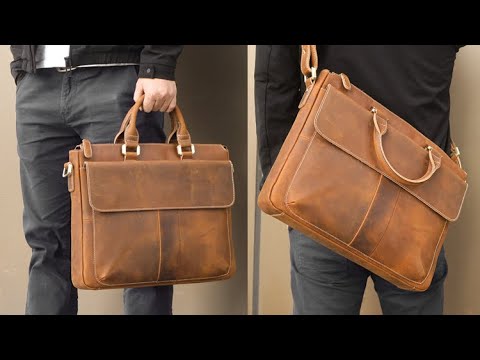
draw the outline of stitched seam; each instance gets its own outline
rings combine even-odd
[[[185,278],[180,280],[156,281],[135,282],[123,283],[108,284],[99,280],[97,273],[96,258],[96,250],[95,227],[95,215],[96,211],[93,211],[93,254],[94,276],[98,283],[104,286],[113,287],[132,285],[142,285],[168,283],[172,284],[184,282],[193,280],[198,282],[206,280],[212,280],[227,277],[230,273],[232,265],[230,261],[229,267],[226,273],[224,274],[209,277],[205,277]],[[232,240],[231,235],[229,218],[228,214],[229,208],[224,211],[227,211],[227,222],[229,243],[230,253],[230,260],[232,259]],[[233,170],[233,165],[230,160],[231,165]],[[88,181],[88,173],[87,171],[87,183]],[[233,180],[233,171],[232,172],[232,182]],[[179,217],[179,212],[177,209],[177,213]],[[179,231],[180,233],[180,227],[178,227]],[[177,262],[178,265],[178,259]]]
[[[328,232],[329,231],[324,230],[306,220],[299,215],[298,215],[293,211],[288,202],[288,198],[292,187],[295,181],[297,175],[305,159],[314,140],[317,135],[314,133],[306,150],[303,156],[301,161],[298,166],[294,175],[291,181],[287,191],[284,197],[284,203],[286,207],[291,213],[293,215],[298,218],[314,227],[320,231],[326,234],[339,241],[342,241],[336,237]]]
[[[272,182],[268,196],[268,199],[271,204],[276,210],[281,211],[281,213],[270,216],[281,216],[283,213],[282,209],[277,208],[271,199],[273,191],[289,159],[291,154],[299,139],[304,129],[309,117],[311,114],[311,107],[303,120],[302,128],[299,132],[296,138],[293,142],[289,149],[287,154],[286,154],[284,163],[283,163],[281,168],[280,168],[276,177]],[[322,85],[328,77],[328,75],[324,77],[321,83],[317,81],[316,83],[320,84],[320,88],[316,95],[315,100],[317,99],[320,93],[323,88]],[[320,106],[323,106],[325,99],[325,95],[324,97]],[[296,118],[294,124],[298,118],[298,113]],[[314,88],[313,86],[311,91],[313,92]],[[285,143],[283,143],[282,150]],[[270,177],[271,172],[270,170],[269,177]],[[304,111],[306,110],[301,109]],[[287,137],[288,139],[288,134]]]
[[[184,282],[189,281],[197,281],[210,280],[219,279],[228,276],[230,272],[231,264],[227,273],[219,275],[208,277],[204,277],[186,278],[179,280],[175,280],[155,281],[137,282],[125,283],[109,284],[103,283],[99,281],[99,283],[103,285],[103,286],[114,287],[130,285],[135,285],[150,284],[154,285],[155,284],[161,284],[163,283],[168,284],[172,284]]]
[[[317,120],[323,106],[323,104],[318,110],[315,117],[314,124],[316,132],[320,134],[324,138],[345,152],[374,170],[381,174],[406,191],[446,219],[450,221],[456,221],[459,217],[462,206],[465,198],[468,186],[467,182],[466,185],[465,192],[464,192],[462,200],[460,204],[458,212],[455,218],[452,218],[446,215],[435,207],[429,204],[424,200],[407,188],[400,183],[398,183],[390,176],[384,172],[371,165],[357,156],[347,149],[340,145],[336,142],[330,138],[318,129],[317,124]],[[324,100],[326,99],[330,89],[332,87],[329,83],[327,91],[325,95]]]
[[[375,191],[368,209],[367,210],[363,220],[354,236],[350,242],[347,244],[351,246],[359,234],[363,227],[365,223],[365,222],[369,215],[377,196],[382,180],[382,176],[381,174]]]
[[[97,273],[96,258],[96,224],[95,217],[96,211],[92,211],[93,215],[93,235],[92,233],[93,239],[93,258],[94,272],[94,276],[98,283],[105,285],[102,281],[100,281]]]
[[[182,244],[181,230],[180,221],[180,211],[176,209],[177,225],[177,243],[178,247],[177,248],[177,252],[175,268],[175,278],[177,278],[178,277],[177,270],[179,266],[181,260]]]
[[[424,283],[428,277],[428,275],[431,271],[433,266],[434,261],[432,260],[428,273],[422,281],[417,281],[410,279],[387,267],[383,264],[358,250],[341,241],[336,239],[339,243],[335,245],[337,245],[347,252],[353,255],[357,255],[365,260],[366,262],[380,270],[384,271],[388,273],[393,277],[402,280],[406,280],[406,282],[420,285]],[[445,232],[445,228],[448,222],[446,220],[443,229],[438,239],[434,254],[434,258],[437,253],[440,242],[444,232]],[[308,224],[314,227],[316,226],[304,220]],[[290,214],[297,217],[296,214]],[[328,239],[329,242],[335,242]]]
[[[159,244],[159,259],[158,264],[157,281],[159,281],[160,277],[161,268],[162,260],[162,245],[161,232],[160,211],[157,211],[157,237]]]
[[[441,238],[442,238],[445,231],[448,222],[446,220],[437,242],[437,245],[436,245],[433,259],[435,259],[440,242]],[[427,275],[423,281],[421,282],[419,282],[411,281],[418,284],[423,284],[426,280],[426,279],[432,270],[433,268],[434,260],[432,260]]]
[[[328,235],[335,240],[340,243],[336,245],[339,245],[352,254],[360,255],[360,257],[364,257],[367,262],[374,262],[379,269],[387,272],[388,273],[392,273],[396,275],[401,278],[413,283],[420,285],[424,283],[427,277],[421,282],[410,279],[406,277],[387,267],[383,264],[358,250],[350,246],[336,237],[326,231],[322,229],[293,212],[289,205],[285,202],[286,206],[290,212],[290,216],[296,217],[296,218],[301,220],[305,223],[318,230]],[[436,248],[435,253],[436,254],[441,237],[441,235],[438,240]],[[292,179],[291,185],[292,184],[296,175]],[[291,184],[287,193],[287,195],[290,190]],[[432,262],[430,268],[431,269],[433,262]],[[312,143],[315,136],[313,136]]]
[[[390,218],[379,240],[374,248],[369,255],[371,257],[373,256],[384,237],[394,216],[398,203],[399,198],[401,193],[399,188],[397,191],[397,194],[394,206],[390,216]]]
[[[128,209],[130,208],[122,209],[101,209],[94,206],[91,195],[91,191],[88,191],[88,195],[89,203],[90,207],[95,210],[101,212],[126,212],[154,210],[165,210],[188,209],[207,209],[228,208],[232,206],[235,202],[235,195],[234,172],[233,163],[229,160],[231,168],[232,190],[232,200],[229,204],[225,205],[203,205],[184,207],[175,206],[171,207],[162,207],[144,208],[140,208]],[[86,167],[87,179],[87,185],[88,189],[91,189],[90,173],[87,165]],[[89,162],[85,162],[86,166],[88,163]]]
[[[406,125],[410,127],[412,129],[418,132],[418,131],[415,127],[399,116],[394,113],[390,110],[367,94],[365,92],[354,85],[352,85],[352,87],[370,100],[374,103],[378,105],[384,110],[394,117],[397,117],[404,121]],[[445,151],[432,141],[426,137],[425,138],[432,142],[434,148],[442,153],[444,153],[448,159],[452,160],[445,152]],[[459,168],[465,175],[466,173],[463,169]],[[395,127],[394,125],[393,128],[394,128],[398,131]],[[455,170],[451,169],[449,170],[453,171]]]
[[[294,175],[291,180],[290,184],[286,193],[284,197],[284,203],[286,207],[293,215],[314,227],[320,231],[326,234],[339,241],[342,241],[336,237],[323,229],[320,228],[304,219],[299,215],[296,214],[289,205],[288,200],[290,193],[291,189],[299,171],[302,166],[307,154],[308,154],[309,150],[312,145],[314,140],[317,135],[316,132],[314,132],[301,160],[296,170]],[[326,99],[330,88],[328,88],[324,97],[321,102],[320,109],[324,106],[325,100]]]
[[[81,242],[81,269],[82,273],[81,275],[83,283],[86,287],[91,288],[87,284],[85,277],[86,272],[84,266],[84,252],[85,254],[84,245],[85,241],[84,240],[84,228],[85,222],[90,222],[88,221],[92,219],[84,219],[83,212],[83,207],[84,207],[82,194],[81,177],[81,165],[80,167],[81,162],[80,151],[76,150],[78,170],[77,168],[78,176],[78,189],[80,201],[80,214],[76,215],[80,218],[81,229],[81,233],[79,239]]]
[[[116,287],[114,286],[134,285],[149,284],[170,283],[183,282],[193,280],[197,281],[208,280],[221,279],[219,278],[225,277],[229,275],[232,268],[232,264],[231,261],[233,252],[232,251],[232,240],[230,228],[230,224],[228,212],[231,210],[226,209],[227,215],[227,220],[228,234],[229,244],[230,264],[226,273],[224,274],[199,278],[198,277],[192,278],[187,278],[179,280],[155,281],[133,282],[129,283],[107,284],[102,282],[98,280],[95,272],[95,277],[99,283],[105,286]],[[180,215],[178,211],[177,212],[178,230],[180,234]],[[95,250],[93,260],[95,265]],[[177,256],[180,256],[180,250],[179,252]],[[180,236],[179,234],[179,240]],[[178,259],[177,262],[178,265]]]
[[[95,242],[94,243],[94,255],[93,257],[94,261],[95,277],[99,283],[105,286],[112,287],[122,286],[129,285],[138,285],[159,284],[163,283],[168,284],[172,284],[184,282],[193,280],[195,281],[212,280],[221,278],[226,277],[230,274],[232,267],[232,261],[230,262],[227,272],[223,274],[208,277],[204,277],[186,278],[179,280],[153,281],[139,282],[122,283],[110,284],[104,283],[98,280],[96,269],[95,243]],[[233,255],[232,248],[232,238],[231,236],[229,214],[230,209],[226,209],[227,215],[227,222],[228,232],[229,246],[230,260],[232,260],[232,255]]]
[[[170,148],[177,155],[176,149],[178,144],[156,143],[141,143],[142,146],[149,146],[149,147],[153,146],[157,147]],[[111,147],[109,148],[117,149],[120,155],[120,149],[123,144],[117,144],[113,143],[109,144],[104,143],[102,144],[92,144],[92,149],[97,148],[106,148]],[[199,148],[210,148],[213,146],[219,146],[225,153],[229,151],[223,147],[225,146],[221,144],[195,144],[196,149]],[[227,161],[223,159],[220,160],[216,159],[210,160],[196,160],[194,161],[199,162],[206,161],[204,162],[217,161]],[[154,161],[181,161],[178,157],[178,160],[173,160],[163,159],[151,160]]]
[[[217,206],[213,205],[209,206],[196,206],[182,207],[178,206],[172,207],[161,207],[145,208],[141,208],[127,209],[129,208],[121,209],[101,209],[94,206],[90,205],[93,209],[99,212],[109,213],[124,212],[132,212],[145,211],[168,210],[181,210],[186,209],[184,210],[193,209],[219,209],[228,208],[233,206],[233,202],[228,205]]]
[[[216,277],[225,277],[229,275],[232,268],[233,253],[232,248],[233,247],[231,230],[230,223],[230,213],[231,215],[230,209],[226,209],[227,221],[227,228],[229,247],[229,258],[230,260],[228,268],[226,273],[218,276]]]
[[[101,284],[105,286],[119,286],[137,284],[145,284],[156,283],[156,281],[140,282],[122,283],[111,285],[104,282],[99,279],[97,271],[96,254],[96,220],[95,222],[96,216],[96,211],[93,211],[93,256],[94,274],[95,278],[99,284]]]
[[[428,203],[410,190],[402,185],[402,184],[397,182],[389,175],[380,170],[358,157],[354,154],[323,134],[320,135],[345,152],[375,171],[376,171],[393,182],[396,185],[400,187],[413,196],[437,213],[443,217],[447,220],[452,221],[456,221],[460,214],[461,208],[463,204],[468,186],[468,184],[466,184],[465,192],[464,193],[459,210],[455,218],[452,218],[446,215],[441,211],[434,206]]]
[[[230,160],[231,170],[232,188],[232,201],[228,207],[233,206],[234,202],[235,204],[236,194],[235,188],[234,173],[234,169],[233,164]]]

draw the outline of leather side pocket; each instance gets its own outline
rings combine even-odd
[[[111,286],[131,285],[157,281],[159,271],[161,246],[160,245],[160,217],[158,211],[148,211],[105,213],[94,211],[94,252],[95,274],[98,282]]]

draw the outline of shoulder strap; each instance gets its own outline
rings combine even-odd
[[[302,50],[301,59],[301,70],[307,87],[313,83],[317,79],[318,60],[318,56],[317,52],[316,45],[301,45]]]

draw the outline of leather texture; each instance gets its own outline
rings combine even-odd
[[[142,97],[127,114],[113,144],[92,144],[87,140],[69,153],[69,162],[65,166],[72,203],[72,280],[75,287],[82,289],[102,289],[123,288],[204,282],[231,278],[235,272],[236,265],[232,237],[231,209],[235,200],[233,169],[228,150],[223,145],[209,144],[193,144],[180,108],[176,108],[172,115],[172,132],[167,141],[177,140],[177,143],[157,144],[141,144],[136,127],[136,116],[143,101]],[[67,171],[70,163],[72,172]]]
[[[315,54],[314,45],[303,45],[301,68],[306,78],[307,92],[300,104],[300,110],[259,195],[258,204],[263,211],[305,234],[334,251],[403,289],[421,291],[428,289],[432,280],[438,256],[446,236],[449,223],[458,219],[468,186],[466,172],[461,168],[458,153],[450,156],[408,123],[350,83],[347,75],[322,70],[316,79],[312,79],[311,54]]]

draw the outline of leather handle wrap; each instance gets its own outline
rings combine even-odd
[[[117,134],[114,139],[114,144],[125,144],[127,153],[131,156],[134,156],[130,154],[135,154],[140,141],[138,131],[136,125],[137,115],[139,110],[143,103],[144,97],[143,94],[127,113]],[[192,143],[190,134],[187,127],[184,117],[178,105],[177,105],[173,111],[169,113],[172,124],[172,131],[168,139],[169,143],[176,134],[177,143],[183,148],[191,148]]]
[[[374,138],[374,145],[377,158],[384,170],[398,181],[405,184],[414,185],[423,183],[430,179],[441,166],[441,157],[434,154],[431,145],[426,148],[428,154],[428,166],[425,174],[417,179],[411,179],[402,175],[392,166],[385,153],[383,146],[383,135],[387,132],[388,124],[384,120],[379,123],[379,120],[376,109],[372,109],[374,126],[373,134]]]
[[[316,77],[316,74],[312,71],[316,71],[318,68],[318,56],[317,52],[316,45],[301,45],[302,50],[301,61],[301,69],[302,73],[305,77],[306,80],[313,77]]]

